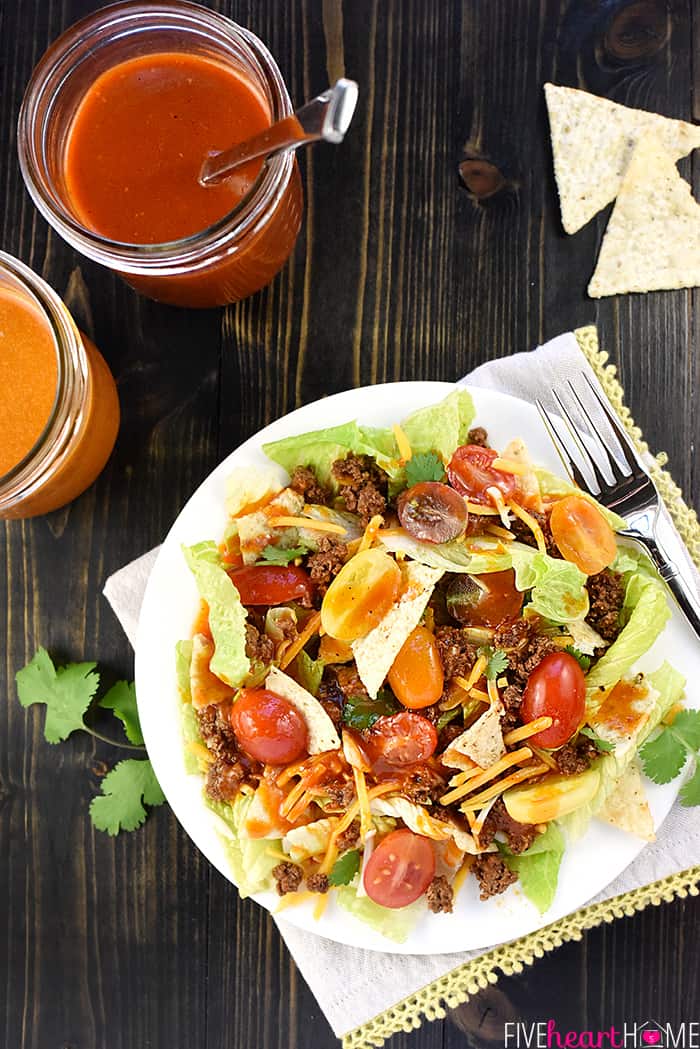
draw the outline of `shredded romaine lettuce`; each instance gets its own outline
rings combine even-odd
[[[191,703],[190,670],[193,648],[193,644],[192,640],[181,640],[176,643],[176,673],[178,690],[181,700],[185,703]]]
[[[526,851],[518,855],[510,854],[506,848],[501,849],[505,863],[512,870],[518,873],[520,886],[524,895],[543,913],[551,906],[556,892],[559,870],[565,847],[564,837],[556,824],[551,822],[543,834],[539,835]]]
[[[587,577],[571,562],[551,557],[523,544],[515,543],[509,545],[515,576],[515,585],[519,591],[531,590],[530,608],[555,623],[568,623],[585,617],[589,609],[588,593],[585,588]]]
[[[194,743],[202,743],[195,710],[189,702],[182,705],[181,716],[181,727],[184,745],[184,759],[185,769],[188,775],[194,775],[201,771],[200,761],[187,744]]]
[[[245,629],[247,614],[240,600],[239,594],[220,561],[218,550],[214,542],[209,541],[181,549],[194,576],[200,595],[209,607],[209,622],[215,647],[215,651],[210,663],[211,672],[233,688],[240,685],[250,669],[250,662],[245,653],[246,638]]]
[[[254,796],[250,795],[239,795],[232,805],[207,799],[208,806],[219,818],[222,822],[221,826],[222,836],[234,879],[242,899],[261,891],[269,891],[275,887],[271,871],[280,861],[274,852],[270,840],[263,838],[253,839],[242,833],[242,827]]]
[[[341,907],[382,935],[398,943],[405,942],[419,919],[426,912],[426,904],[423,897],[414,903],[405,907],[390,909],[376,904],[366,895],[358,895],[357,884],[346,885],[336,889],[336,900]]]

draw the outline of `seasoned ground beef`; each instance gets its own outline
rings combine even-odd
[[[351,453],[344,459],[335,461],[331,467],[332,473],[339,486],[339,493],[348,511],[358,514],[363,525],[367,525],[372,517],[378,514],[384,514],[387,508],[387,477],[370,456],[357,456]]]
[[[339,666],[334,669],[336,681],[344,699],[354,696],[368,697],[367,691],[359,676],[356,666],[353,662],[352,664],[345,666]]]
[[[588,578],[587,587],[590,603],[590,609],[586,621],[607,641],[615,641],[621,629],[619,618],[624,600],[624,587],[620,575],[607,569]]]
[[[594,741],[583,735],[578,735],[577,737],[557,750],[551,752],[551,756],[556,764],[559,772],[564,775],[575,775],[587,770],[593,759],[597,757],[599,753]]]
[[[511,683],[522,687],[526,684],[528,677],[546,655],[560,650],[551,638],[534,633],[535,625],[525,620],[521,619],[503,625],[496,630],[493,642],[494,647],[506,651],[509,661],[509,676]],[[511,692],[513,706],[516,701],[515,694]]]
[[[277,884],[277,892],[281,897],[287,893],[298,891],[302,881],[303,873],[302,868],[291,862],[285,861],[276,865],[272,870],[272,874]]]
[[[467,675],[477,658],[477,650],[472,644],[468,642],[462,629],[457,627],[443,626],[435,630],[435,637],[443,668],[445,678],[449,679],[456,675]]]
[[[218,801],[231,802],[235,800],[240,786],[246,776],[246,771],[239,761],[231,762],[223,758],[218,758],[209,768],[206,778],[206,793],[213,799]]]
[[[355,787],[353,781],[338,781],[324,784],[323,788],[331,803],[337,808],[341,810],[347,809],[353,801],[355,797]]]
[[[211,753],[218,759],[223,759],[233,764],[238,760],[238,754],[235,735],[229,721],[229,703],[223,704],[211,704],[197,711],[197,716],[200,736]]]
[[[342,721],[342,711],[339,705],[331,699],[319,698],[321,705],[332,721],[336,729],[340,728]]]
[[[329,880],[327,875],[322,873],[317,872],[307,876],[306,882],[307,891],[325,894],[329,891]]]
[[[275,652],[275,645],[271,638],[260,632],[256,626],[248,621],[245,626],[246,638],[246,644],[245,653],[252,662],[266,664],[271,663],[274,658]]]
[[[504,891],[517,880],[517,874],[509,869],[497,853],[486,853],[476,857],[472,869],[478,881],[480,890],[480,900],[485,900]]]
[[[530,514],[541,527],[547,552],[551,557],[562,558],[553,537],[548,516],[529,509]],[[513,515],[510,528],[517,540],[535,548],[537,543],[532,531],[523,521]]]
[[[438,744],[436,749],[436,753],[440,754],[447,750],[453,741],[464,732],[464,725],[456,721],[447,723],[439,732],[438,737]]]
[[[502,799],[500,797],[490,810],[479,838],[481,845],[485,847],[492,843],[497,833],[502,833],[511,852],[519,854],[527,850],[538,835],[534,826],[527,824],[523,824],[513,819],[508,813]]]
[[[306,563],[307,569],[311,578],[316,584],[318,596],[324,596],[331,582],[343,566],[348,556],[348,546],[336,537],[323,535],[320,539],[317,551],[309,556]]]
[[[439,912],[451,913],[453,909],[453,900],[454,896],[452,887],[445,876],[436,876],[431,882],[426,891],[426,896],[429,909],[434,913],[441,913]]]
[[[484,447],[489,447],[487,431],[482,427],[476,427],[468,431],[467,443],[473,445]]]
[[[303,496],[307,503],[326,505],[331,505],[331,496],[329,492],[319,481],[314,471],[306,466],[299,466],[294,469],[290,483],[290,487]]]
[[[529,622],[523,619],[517,619],[510,621],[506,621],[497,627],[494,634],[493,643],[493,648],[503,650],[509,653],[516,650],[523,650],[532,636],[532,628]]]
[[[437,801],[446,791],[446,779],[434,769],[426,765],[420,765],[413,768],[402,777],[401,793],[414,803],[424,805]]]
[[[337,851],[339,855],[353,848],[359,842],[361,824],[359,819],[355,819],[336,839],[336,843]]]

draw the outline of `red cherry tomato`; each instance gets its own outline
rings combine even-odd
[[[232,706],[230,720],[238,742],[243,750],[258,761],[269,764],[284,764],[298,759],[307,749],[308,730],[305,721],[295,708],[285,699],[266,689],[244,689]]]
[[[487,487],[496,486],[506,498],[512,497],[518,489],[518,483],[515,475],[501,471],[491,465],[497,454],[495,450],[474,445],[463,445],[456,450],[447,468],[448,477],[451,484],[456,490],[474,502],[488,506],[492,501],[486,491]]]
[[[373,755],[381,757],[388,764],[400,766],[424,762],[434,753],[437,745],[437,735],[435,727],[428,719],[420,715],[405,711],[396,714],[380,717],[369,731],[368,741]]]
[[[364,877],[364,886],[369,898],[379,905],[390,908],[404,907],[418,899],[425,891],[435,876],[435,854],[430,840],[407,829],[400,829],[391,832],[375,849],[366,866]]]
[[[472,626],[496,627],[505,620],[517,617],[521,611],[524,595],[515,588],[515,572],[511,569],[503,571],[479,575],[477,581],[472,577],[460,575],[455,577],[448,588],[446,597],[448,610],[452,616],[461,623]]]
[[[572,495],[564,498],[554,504],[550,517],[550,525],[553,537],[563,557],[574,564],[587,575],[597,574],[612,563],[617,553],[615,535],[610,525],[597,508],[589,501],[577,495]]]
[[[313,583],[305,570],[296,566],[253,565],[235,569],[229,572],[229,576],[239,593],[241,601],[244,605],[276,605],[300,599],[310,600],[313,593]]]
[[[558,748],[568,741],[577,731],[584,719],[586,691],[584,674],[577,660],[567,652],[557,652],[546,656],[529,676],[520,709],[521,720],[526,723],[544,715],[553,718],[551,727],[534,735],[531,740],[535,745],[550,749]]]
[[[463,498],[447,485],[439,482],[421,482],[413,486],[401,494],[397,502],[397,512],[402,526],[411,535],[420,540],[433,543],[447,542],[456,538],[464,533],[468,518],[467,509]]]

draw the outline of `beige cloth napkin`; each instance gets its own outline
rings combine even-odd
[[[335,1033],[341,1037],[430,983],[485,952],[478,951],[426,956],[386,954],[345,946],[298,929],[282,918],[274,918],[282,937]],[[470,385],[500,390],[531,402],[568,378],[585,371],[595,383],[599,382],[581,352],[574,334],[569,332],[532,351],[485,363],[461,381]],[[641,887],[682,870],[700,864],[700,809],[685,809],[676,804],[660,829],[657,837],[618,878],[591,902],[600,902]],[[133,644],[135,639],[141,600],[158,551],[154,549],[108,578],[104,592]],[[698,574],[667,513],[663,525],[665,543],[698,587]]]

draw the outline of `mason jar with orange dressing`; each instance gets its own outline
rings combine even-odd
[[[94,481],[103,468],[113,448],[119,425],[119,404],[114,379],[95,345],[79,332],[67,308],[49,286],[21,262],[0,251],[0,518],[25,518],[47,513],[72,501]]]

